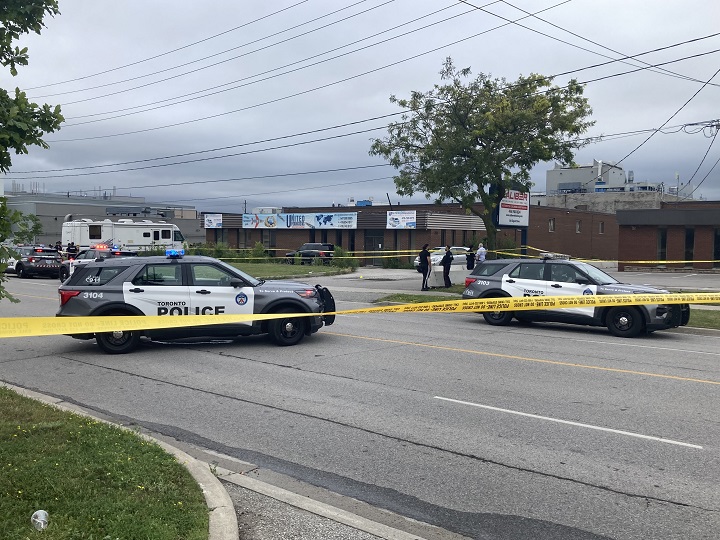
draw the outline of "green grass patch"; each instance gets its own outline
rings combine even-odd
[[[336,275],[349,273],[353,272],[352,268],[341,268],[330,265],[296,265],[277,263],[258,263],[236,262],[231,259],[223,259],[229,264],[241,270],[254,277],[261,279],[296,279],[329,275]]]
[[[692,308],[691,307],[690,318],[688,325],[690,327],[714,329],[720,329],[720,310],[707,310]]]
[[[98,539],[208,540],[208,511],[201,489],[186,469],[155,443],[149,442],[126,430],[85,417],[67,412],[22,396],[4,387],[0,387],[0,495],[0,539],[26,539],[41,534],[44,540]],[[41,533],[36,532],[30,522],[31,515],[41,508],[49,513],[49,527]]]

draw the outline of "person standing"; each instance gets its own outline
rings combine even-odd
[[[479,243],[476,255],[476,262],[477,264],[481,263],[485,261],[487,251],[485,247],[484,249],[483,243]]]
[[[453,255],[449,245],[445,249],[445,253],[441,261],[441,265],[443,266],[443,272],[444,284],[445,288],[449,288],[452,284],[450,278],[450,271],[452,264],[453,259]]]
[[[420,253],[419,254],[419,268],[423,276],[422,285],[421,291],[429,291],[428,283],[428,279],[431,269],[431,258],[430,253],[428,250],[429,244],[424,244]]]
[[[467,270],[473,270],[475,265],[475,254],[473,251],[473,247],[472,243],[468,245],[468,250],[466,253],[466,266]]]

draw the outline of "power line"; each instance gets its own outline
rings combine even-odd
[[[504,0],[503,3],[519,11],[530,15],[534,18],[557,29],[602,48],[617,54],[625,56],[625,53],[620,52],[583,36],[540,17],[510,3]],[[655,72],[664,73],[674,77],[680,78],[691,81],[701,83],[701,80],[661,68]],[[612,57],[598,52],[583,48],[571,43],[567,43],[571,46],[611,59]],[[638,61],[649,66],[649,63],[645,62],[641,59],[635,58]],[[619,59],[624,63],[632,64]],[[713,86],[720,86],[717,83]],[[463,0],[459,0],[466,4]],[[527,28],[530,30],[535,30]]]
[[[67,102],[63,105],[69,105],[91,101],[124,93],[172,80],[217,66],[276,46],[285,43],[339,23],[386,5],[396,0],[387,0],[386,2],[340,20],[300,34],[251,51],[182,73],[133,87],[102,95]],[[169,71],[208,59],[268,38],[264,37],[237,47],[197,60],[137,77],[96,86],[83,89],[39,96],[35,96],[31,99],[38,99],[87,91],[116,85],[148,77]]]
[[[277,11],[222,32],[163,53],[158,54],[144,59],[120,66],[89,75],[55,83],[49,83],[44,85],[27,88],[26,90],[32,90],[74,82],[91,78],[137,65],[183,50],[232,32],[296,7],[309,1],[310,0],[302,0],[297,3]]]

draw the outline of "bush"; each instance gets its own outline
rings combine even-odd
[[[359,259],[350,256],[348,251],[338,246],[334,248],[333,256],[332,265],[341,268],[351,268],[354,270],[359,267]]]

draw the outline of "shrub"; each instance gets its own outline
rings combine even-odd
[[[338,246],[334,248],[332,265],[341,268],[351,268],[354,270],[359,267],[359,260],[355,257],[351,257],[348,251]]]

